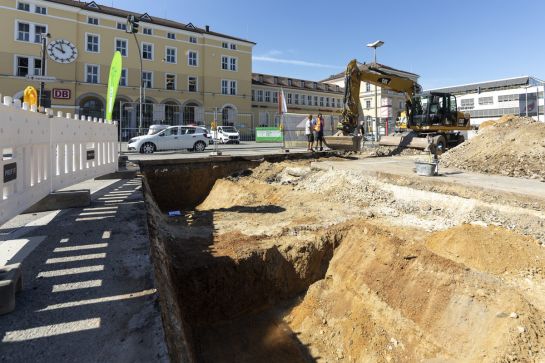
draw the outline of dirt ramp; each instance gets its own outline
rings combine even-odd
[[[302,332],[301,340],[310,346],[313,356],[321,356],[325,362],[336,361],[358,362],[363,361],[386,362],[448,361],[465,362],[535,361],[540,353],[542,358],[545,329],[543,312],[529,302],[523,295],[493,275],[483,274],[450,259],[437,255],[415,240],[396,237],[395,230],[376,227],[365,222],[355,223],[332,258],[325,279],[311,286],[302,302],[285,318],[295,332]],[[516,311],[516,319],[509,316]]]

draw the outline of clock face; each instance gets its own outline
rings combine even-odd
[[[62,39],[58,39],[50,42],[47,48],[47,52],[50,58],[56,62],[66,64],[74,62],[78,56],[78,52],[76,46],[72,43],[66,40]]]

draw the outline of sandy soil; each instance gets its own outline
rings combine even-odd
[[[217,181],[209,196],[196,210],[177,220],[173,218],[168,227],[180,248],[180,283],[187,284],[188,316],[200,320],[193,323],[197,355],[202,362],[283,362],[287,361],[352,362],[541,362],[545,360],[545,256],[543,223],[545,216],[542,212],[401,187],[350,172],[313,170],[308,162],[277,164],[264,163],[254,170]],[[251,292],[265,297],[259,300]]]

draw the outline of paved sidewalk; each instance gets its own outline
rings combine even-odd
[[[46,239],[23,261],[23,291],[17,295],[17,306],[14,312],[0,317],[0,362],[155,362],[168,361],[157,299],[148,252],[149,248],[145,212],[140,183],[139,179],[117,181],[93,194],[93,201],[90,207],[63,210],[44,226],[29,229],[24,238],[42,236]]]

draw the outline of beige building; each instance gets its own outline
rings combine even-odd
[[[378,116],[379,126],[379,130],[381,134],[385,134],[386,130],[386,121],[389,125],[388,129],[391,133],[395,120],[401,112],[405,110],[405,102],[406,98],[404,94],[380,88],[363,81],[360,90],[360,100],[363,111],[363,120],[366,121],[366,131],[372,132],[373,121],[376,115]],[[387,72],[411,79],[418,82],[419,75],[409,72],[400,70],[380,64],[377,64],[380,68]],[[330,76],[321,82],[342,87],[344,87],[344,72]],[[375,110],[375,90],[377,95],[377,107]]]
[[[326,116],[333,116],[338,122],[342,105],[344,90],[341,86],[333,84],[271,75],[254,73],[252,76],[252,106],[257,125],[264,126],[271,126],[279,124],[279,112],[278,101],[279,93],[283,90],[285,96],[288,113],[303,114],[313,114],[315,117],[319,112]]]
[[[41,74],[41,34],[50,33],[47,43],[54,42],[61,58],[66,55],[66,60],[47,58],[45,76],[54,77],[55,81],[46,83],[44,87],[52,109],[104,118],[106,88],[111,60],[115,51],[119,50],[123,57],[123,70],[114,117],[123,120],[122,128],[138,128],[138,108],[130,102],[139,102],[140,64],[135,37],[125,31],[127,16],[133,13],[92,2],[83,2],[68,0],[0,0],[0,32],[4,35],[0,52],[0,94],[21,98],[25,86],[32,85],[39,89],[40,83],[28,77]],[[161,121],[172,123],[209,123],[217,111],[218,118],[227,123],[247,123],[246,127],[251,128],[252,49],[256,43],[212,31],[209,27],[199,28],[190,23],[184,24],[144,14],[133,14],[142,18],[137,36],[143,57],[143,81],[145,88],[144,126]],[[70,55],[74,48],[78,57]]]

